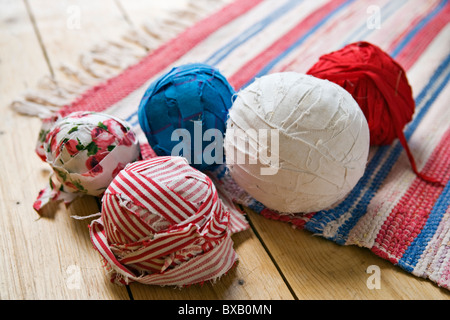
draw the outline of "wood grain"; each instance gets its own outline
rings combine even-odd
[[[207,283],[202,286],[196,285],[181,290],[165,287],[150,287],[138,284],[131,284],[130,288],[134,299],[156,299],[160,298],[177,300],[184,299],[222,299],[226,300],[239,299],[292,299],[293,297],[273,263],[251,229],[243,232],[233,235],[236,250],[240,258],[237,266],[214,283]],[[120,1],[121,6],[132,25],[138,27],[143,25],[149,20],[168,16],[168,12],[172,12],[177,9],[181,9],[187,4],[187,0],[177,0],[163,4],[152,1],[132,0],[134,1]]]
[[[133,294],[133,298],[137,300],[146,299],[198,300],[199,299],[214,300],[291,300],[294,298],[259,241],[251,230],[248,230],[243,232],[233,235],[234,246],[240,258],[236,266],[214,283],[206,283],[203,285],[196,285],[180,289],[174,289],[170,287],[151,287],[139,284],[131,284],[130,287]]]
[[[0,144],[3,149],[0,155],[0,280],[0,299],[129,299],[131,295],[135,299],[165,299],[170,300],[215,299],[219,300],[288,299],[450,299],[450,293],[429,281],[418,278],[378,257],[367,249],[354,246],[341,246],[305,231],[294,229],[287,223],[269,220],[251,211],[247,213],[253,229],[233,235],[236,250],[240,258],[239,263],[216,282],[182,288],[147,286],[133,282],[128,288],[111,284],[105,274],[100,257],[90,243],[87,226],[91,220],[73,220],[70,215],[88,215],[99,211],[97,199],[89,197],[78,199],[68,207],[53,205],[41,218],[33,211],[32,205],[38,192],[46,183],[51,169],[35,155],[34,148],[41,120],[15,114],[7,105],[26,88],[33,88],[43,75],[52,76],[57,80],[64,78],[57,66],[63,64],[76,65],[79,55],[95,46],[117,39],[131,28],[138,27],[147,21],[163,16],[173,9],[179,9],[186,5],[186,0],[166,1],[148,0],[66,0],[57,2],[49,0],[0,0],[0,111]],[[372,265],[378,266],[381,271],[381,289],[369,289],[367,268]]]
[[[99,0],[95,1],[85,0],[78,0],[74,1],[66,0],[57,1],[45,0],[27,0],[30,10],[30,14],[35,21],[36,27],[39,31],[42,40],[42,44],[46,51],[48,59],[56,80],[64,78],[58,67],[65,65],[77,67],[81,58],[88,52],[120,37],[122,33],[126,31],[129,25],[119,7],[112,0]],[[114,70],[117,74],[121,70]]]
[[[431,281],[418,278],[385,260],[378,257],[368,249],[355,246],[342,246],[306,231],[295,229],[288,223],[270,220],[250,210],[246,210],[254,228],[270,253],[298,299],[304,300],[317,299],[339,299],[343,300],[364,299],[381,299],[385,300],[414,299],[441,299],[446,300],[450,298],[448,290],[440,288]],[[369,266],[378,266],[380,271],[380,289],[371,289],[367,285],[367,281],[371,274],[367,272]]]
[[[32,205],[38,192],[48,180],[49,167],[38,158],[34,151],[37,135],[40,128],[40,119],[17,115],[8,107],[9,103],[25,89],[33,88],[40,78],[50,72],[24,2],[2,0],[0,4],[2,8],[6,6],[9,10],[0,10],[0,38],[2,42],[0,54],[0,70],[1,78],[0,106],[2,114],[0,128],[0,142],[2,146],[0,165],[1,174],[0,193],[0,251],[0,299],[128,299],[126,290],[105,283],[104,272],[100,266],[98,256],[92,252],[90,242],[86,232],[86,221],[81,224],[68,216],[76,212],[90,212],[97,210],[96,202],[91,199],[76,203],[68,210],[54,206],[46,218],[40,218],[33,209]]]
[[[126,287],[111,284],[105,274],[100,257],[90,243],[87,226],[90,220],[73,220],[70,215],[88,215],[99,211],[98,202],[93,197],[84,197],[71,204],[67,209],[63,206],[51,206],[40,219],[31,207],[39,189],[44,186],[50,173],[48,166],[40,161],[34,153],[34,147],[41,120],[16,115],[9,110],[11,127],[2,136],[15,137],[7,141],[5,154],[14,153],[14,168],[2,168],[9,174],[3,177],[6,181],[20,180],[16,185],[26,194],[15,193],[23,213],[4,214],[2,226],[8,226],[3,233],[2,243],[10,243],[3,247],[4,253],[1,265],[8,282],[17,281],[12,285],[6,284],[2,291],[8,294],[5,298],[46,299],[129,299]],[[29,26],[25,31],[34,46],[25,51],[31,56],[36,54],[41,67],[33,76],[35,82],[43,75],[53,73],[55,78],[63,77],[54,66],[76,60],[79,52],[89,50],[94,44],[111,39],[119,32],[126,32],[128,24],[115,5],[113,9],[109,0],[103,1],[102,5],[88,6],[88,0],[71,1],[69,5],[82,7],[82,12],[89,12],[88,16],[81,16],[82,27],[76,32],[66,26],[68,2],[52,6],[45,0],[20,3],[20,14]],[[134,299],[292,299],[291,293],[256,237],[250,230],[233,236],[239,256],[247,258],[237,264],[235,268],[216,282],[178,290],[134,284],[129,287]],[[16,71],[16,79],[29,78],[29,68],[23,68],[20,73]],[[19,123],[27,129],[22,131],[20,136],[14,135],[15,123]],[[2,185],[2,197],[11,197],[9,187],[6,183]],[[110,33],[92,32],[105,25],[114,25],[114,28],[104,28]],[[1,201],[5,205],[4,212],[10,212],[13,201]],[[5,53],[5,59],[12,59],[12,50]],[[13,276],[15,270],[27,276]],[[5,98],[5,108],[8,100],[15,97],[11,95]],[[20,85],[13,94],[20,94]],[[3,158],[2,164],[9,164],[8,160]],[[32,179],[33,184],[26,184],[27,179]],[[30,160],[23,161],[22,153]],[[15,64],[10,62],[9,67],[13,68]],[[14,30],[14,26],[9,26],[8,30]],[[18,44],[10,43],[14,49]],[[22,37],[19,43],[25,43]],[[8,286],[17,289],[12,291]]]

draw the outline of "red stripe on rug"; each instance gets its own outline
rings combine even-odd
[[[305,225],[315,214],[315,212],[305,213],[306,214],[301,213],[293,215],[281,214],[278,213],[267,208],[266,208],[262,210],[260,214],[266,218],[271,220],[275,220],[284,222],[288,222],[292,224],[294,228],[295,227],[299,229],[304,229]]]
[[[407,71],[418,60],[420,56],[439,33],[447,24],[450,19],[450,6],[447,5],[443,10],[430,21],[428,23],[421,31],[417,33],[413,39],[408,45],[404,47],[396,60],[403,66],[404,64]],[[315,211],[307,215],[291,216],[281,215],[269,209],[266,208],[261,211],[261,215],[269,219],[287,222],[300,229],[303,229],[305,224],[315,215]],[[374,247],[373,250],[378,255],[386,259],[389,259],[389,254],[386,254],[384,251]],[[238,88],[239,82],[237,75],[246,68],[244,68],[236,73],[236,79],[230,79],[230,81],[235,88]],[[390,46],[391,48],[407,34],[409,30],[402,33],[401,38],[396,39]],[[246,80],[242,80],[242,85],[246,83],[250,78]],[[411,24],[410,29],[414,28],[417,24]],[[420,19],[418,17],[416,21],[417,23]],[[297,37],[301,37],[300,33]],[[300,23],[297,27],[298,27],[302,24]]]
[[[319,22],[331,12],[345,2],[345,0],[337,0],[335,1],[331,1],[325,5],[320,7],[301,21],[283,36],[245,65],[241,67],[239,71],[232,75],[229,79],[230,84],[236,89],[240,88],[254,77],[267,63],[281,54],[300,38],[308,32]]]
[[[413,182],[404,195],[393,209],[379,231],[372,251],[395,264],[400,260],[406,250],[421,231],[424,226],[433,207],[443,190],[450,177],[450,130],[447,130],[427,162],[422,172],[437,179],[444,185],[428,183],[417,177]]]
[[[428,46],[440,32],[448,23],[450,20],[450,5],[446,5],[444,9],[431,20],[427,24],[424,28],[423,28],[414,36],[413,40],[408,43],[402,50],[396,58],[398,62],[405,70],[409,70],[414,64],[425,50],[426,50]],[[412,28],[416,25],[412,23],[411,28]],[[395,43],[390,46],[392,47],[396,44]]]
[[[140,87],[147,81],[157,74],[161,72],[171,64],[181,57],[202,41],[224,25],[239,17],[264,0],[249,0],[243,1],[237,0],[189,28],[176,37],[153,51],[144,58],[138,63],[130,67],[117,76],[110,79],[104,83],[97,85],[90,89],[69,105],[62,108],[59,112],[64,116],[74,111],[87,110],[100,112],[121,100]]]

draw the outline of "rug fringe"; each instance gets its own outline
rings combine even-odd
[[[88,52],[80,55],[77,65],[71,66],[66,64],[59,66],[58,80],[48,75],[43,77],[39,82],[36,89],[26,91],[10,103],[10,107],[18,113],[24,115],[38,117],[44,119],[50,117],[63,107],[68,105],[88,89],[117,75],[128,67],[137,63],[150,52],[177,35],[200,20],[206,17],[231,0],[189,0],[184,8],[170,10],[167,16],[151,20],[145,23],[139,28],[131,28],[119,38],[94,47]]]

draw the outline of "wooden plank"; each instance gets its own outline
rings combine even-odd
[[[56,80],[63,78],[62,72],[58,68],[63,65],[68,65],[77,67],[81,57],[86,53],[96,48],[100,48],[109,41],[111,42],[120,40],[121,36],[129,27],[129,25],[119,8],[114,1],[108,0],[97,1],[83,0],[78,0],[74,1],[68,0],[57,1],[45,0],[34,0],[29,2],[30,9],[35,19],[52,68],[55,73]],[[115,69],[116,73],[120,71]]]
[[[31,207],[39,189],[44,185],[49,173],[49,167],[40,161],[34,153],[34,145],[40,125],[40,119],[19,116],[7,108],[7,104],[25,88],[30,87],[43,75],[48,74],[53,70],[57,79],[61,77],[56,65],[76,61],[79,54],[91,49],[92,45],[117,37],[131,25],[139,25],[141,21],[164,13],[146,7],[157,8],[156,1],[88,1],[84,0],[53,2],[49,0],[32,0],[28,4],[42,40],[41,47],[23,2],[0,0],[0,8],[9,8],[0,12],[0,74],[12,77],[0,77],[0,107],[3,113],[0,123],[0,142],[4,151],[1,156],[0,214],[0,299],[128,299],[126,288],[111,284],[105,275],[100,258],[90,244],[87,226],[90,220],[78,221],[70,218],[70,214],[85,215],[98,211],[97,201],[87,197],[73,203],[67,210],[61,206],[55,212],[40,220]],[[308,231],[292,229],[289,224],[269,220],[252,212],[248,212],[255,231],[249,230],[232,236],[241,261],[236,267],[214,284],[208,284],[175,290],[171,287],[164,288],[134,283],[130,286],[134,299],[290,299],[294,298],[305,299],[449,299],[449,292],[439,288],[429,281],[420,279],[377,257],[369,250],[352,246],[344,247],[319,237],[313,237]],[[366,284],[369,276],[367,269],[371,264],[381,269],[381,289],[369,289]],[[42,51],[46,52],[48,64]]]
[[[450,299],[450,294],[447,290],[440,288],[430,281],[419,278],[408,273],[387,261],[378,257],[368,249],[355,246],[342,246],[318,236],[314,236],[308,231],[295,229],[287,223],[268,219],[252,211],[247,210],[250,219],[260,237],[267,247],[298,299],[372,299],[394,299],[398,300],[409,299]],[[380,273],[380,289],[368,287],[367,282],[373,271],[368,272],[369,266],[379,267]]]
[[[36,216],[27,207],[31,199],[25,196],[39,183],[30,178],[28,190],[22,190],[22,183],[11,183],[15,181],[26,181],[28,175],[34,170],[33,166],[20,164],[25,157],[32,157],[33,147],[32,143],[22,142],[19,133],[24,136],[30,136],[34,133],[33,129],[39,125],[39,120],[31,121],[25,125],[25,121],[12,112],[8,106],[10,100],[31,85],[37,80],[37,72],[41,75],[49,72],[24,6],[22,2],[0,0],[0,7],[0,79],[0,109],[2,113],[0,120],[0,141],[3,150],[0,154],[0,167],[2,171],[0,189],[0,272],[2,279],[0,283],[0,299],[20,299],[30,296],[30,287],[33,283],[32,262],[23,255],[16,255],[16,251],[28,247],[28,241],[23,238],[23,231],[28,229],[33,232]],[[14,61],[20,60],[22,64],[15,64]],[[18,174],[13,172],[24,172]]]
[[[10,0],[0,0],[0,23],[0,105],[2,116],[0,120],[0,143],[2,147],[0,163],[1,176],[0,191],[0,272],[0,299],[49,299],[128,298],[127,290],[106,284],[102,269],[95,267],[99,262],[98,256],[90,253],[92,247],[87,236],[86,222],[73,221],[69,216],[75,212],[89,212],[97,207],[92,199],[74,204],[69,211],[59,209],[49,218],[39,218],[32,206],[38,192],[48,180],[49,167],[38,158],[34,149],[41,122],[38,118],[32,118],[18,115],[9,108],[9,103],[26,89],[33,88],[41,77],[50,73],[25,5],[22,1]]]
[[[137,283],[132,283],[130,287],[134,300],[150,299],[191,300],[205,299],[203,300],[225,300],[293,300],[293,296],[259,241],[256,237],[252,230],[247,230],[231,236],[234,242],[234,247],[239,256],[238,264],[225,275],[213,283],[208,282],[202,285],[195,285],[177,290],[172,287],[147,286]]]
[[[213,284],[207,283],[201,286],[195,285],[177,291],[170,287],[163,287],[147,286],[137,283],[131,283],[130,288],[134,299],[171,299],[175,300],[184,299],[222,299],[226,300],[241,299],[292,299],[293,297],[269,256],[251,229],[232,236],[236,250],[240,258],[238,265]],[[168,13],[187,5],[188,1],[180,0],[162,3],[162,2],[139,0],[126,1],[120,0],[120,6],[133,26],[140,27],[153,18],[168,17]]]
[[[129,298],[125,288],[117,288],[105,282],[103,270],[98,266],[99,257],[92,253],[92,247],[87,236],[86,222],[75,221],[68,216],[80,212],[90,212],[97,209],[96,202],[91,199],[76,203],[67,211],[61,208],[48,218],[39,218],[32,206],[38,192],[48,180],[49,167],[38,158],[34,149],[41,122],[38,118],[32,118],[19,115],[9,108],[9,103],[28,88],[33,88],[41,77],[50,73],[24,2],[13,0],[9,1],[1,0],[0,21],[0,105],[2,116],[0,120],[0,142],[2,146],[0,165],[2,171],[0,187],[0,272],[0,299],[100,299]]]
[[[130,285],[134,299],[207,299],[212,298],[235,299],[293,299],[291,294],[261,245],[252,232],[248,231],[234,236],[238,253],[241,257],[245,257],[228,275],[224,276],[214,284],[206,284],[202,287],[194,286],[181,290],[174,290],[170,288],[153,287],[136,284]],[[91,49],[89,45],[108,40],[112,36],[126,32],[127,27],[126,16],[118,14],[120,8],[105,7],[112,2],[107,0],[98,2],[91,6],[89,1],[81,0],[69,2],[71,6],[79,6],[81,12],[80,27],[76,32],[72,29],[64,27],[68,18],[66,13],[68,2],[63,2],[52,6],[48,0],[35,0],[29,3],[30,9],[35,20],[50,64],[55,71],[55,78],[64,78],[54,66],[73,61],[77,58],[77,53]],[[56,230],[63,225],[65,232],[54,236],[56,247],[61,253],[68,249],[67,259],[72,259],[75,266],[79,266],[83,271],[83,279],[96,278],[100,273],[101,265],[98,254],[90,247],[77,243],[85,241],[88,237],[86,225],[87,221],[71,221],[67,216],[70,212],[82,215],[93,213],[98,210],[96,204],[91,200],[84,198],[71,205],[67,213],[62,207],[54,218],[52,228]],[[104,290],[111,291],[112,297],[124,298],[123,293],[123,287],[100,283],[85,283],[82,288],[91,291],[85,294],[100,295]],[[83,263],[76,263],[78,257],[83,257]],[[105,25],[114,27],[104,29]],[[93,254],[97,260],[92,262]],[[103,32],[93,32],[99,30],[103,28]],[[79,250],[70,250],[71,246]],[[152,5],[155,6],[156,2],[152,0]],[[107,278],[102,275],[105,283]]]

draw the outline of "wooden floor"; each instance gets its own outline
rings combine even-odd
[[[175,6],[182,6],[185,2],[181,0],[158,1],[154,0],[81,0],[63,1],[41,0],[0,0],[0,146],[2,150],[0,154],[0,299],[208,299],[234,300],[241,299],[450,299],[450,293],[431,282],[415,277],[388,262],[377,257],[369,250],[353,246],[344,247],[281,222],[271,221],[251,212],[247,213],[252,229],[232,236],[240,259],[239,265],[215,283],[181,289],[150,286],[133,283],[127,287],[110,284],[103,268],[99,254],[93,249],[88,236],[88,222],[71,219],[70,214],[87,214],[99,212],[97,200],[88,197],[76,201],[67,209],[62,205],[57,208],[55,214],[41,219],[31,207],[38,192],[45,184],[49,175],[49,167],[38,158],[34,150],[40,123],[39,119],[16,114],[9,107],[10,101],[28,89],[33,88],[44,75],[53,76],[57,81],[60,76],[57,66],[63,63],[75,61],[81,53],[91,48],[94,44],[111,39],[133,26],[137,26]],[[366,284],[371,275],[367,270],[372,265],[380,268],[380,289],[372,289]],[[69,28],[70,20],[76,10],[81,12],[76,28]]]

